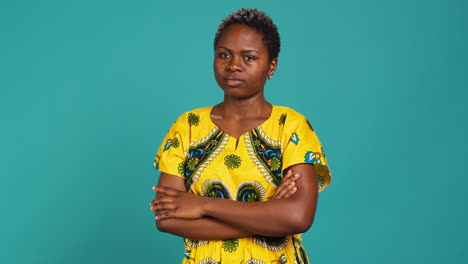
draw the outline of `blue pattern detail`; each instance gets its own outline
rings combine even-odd
[[[263,163],[264,167],[268,169],[269,172],[273,179],[273,183],[276,187],[280,184],[282,177],[281,173],[282,167],[281,146],[273,146],[268,143],[265,139],[263,139],[257,128],[249,132],[249,135],[251,139],[251,142],[254,142],[253,147],[254,147],[254,151],[258,159]]]
[[[170,148],[172,144],[170,143],[172,143],[172,139],[168,139],[164,147],[163,151],[165,151],[169,149]]]
[[[217,180],[208,180],[203,184],[202,189],[202,195],[205,196],[215,198],[231,199],[231,196],[229,192],[229,188],[222,182]]]
[[[281,254],[280,257],[281,263],[284,264],[288,262],[288,261],[285,255],[283,254]]]
[[[191,251],[192,250],[185,250],[185,252],[184,256],[186,259],[190,259]]]
[[[297,145],[300,139],[297,133],[293,133],[290,139],[290,141]]]
[[[188,191],[193,183],[193,175],[196,170],[200,167],[200,165],[204,163],[212,153],[220,144],[223,138],[224,134],[219,128],[213,135],[204,142],[194,147],[190,147],[189,151],[189,155],[185,162],[185,173],[184,171],[185,184]]]
[[[320,159],[321,153],[319,152],[314,152],[308,151],[305,155],[305,162],[311,164],[321,164],[321,160]]]
[[[263,200],[265,195],[265,191],[263,187],[260,183],[253,181],[255,182],[245,182],[241,184],[238,188],[237,192],[237,196],[236,200],[246,202],[258,202]]]

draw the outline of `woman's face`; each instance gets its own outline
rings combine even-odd
[[[273,75],[276,68],[277,62],[276,58],[270,61],[268,50],[262,39],[262,35],[253,28],[242,24],[234,24],[227,27],[223,32],[219,40],[215,51],[214,66],[215,79],[226,95],[241,99],[250,98],[263,93],[263,88],[266,81],[267,77]]]

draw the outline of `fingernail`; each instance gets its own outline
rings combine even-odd
[[[159,216],[157,216],[156,215],[155,220],[159,220]]]
[[[293,191],[296,191],[297,189],[297,187],[295,187],[294,186]]]
[[[295,185],[295,182],[293,181],[289,184],[291,185]]]
[[[300,176],[299,174],[295,174],[294,177],[296,177],[296,178]]]

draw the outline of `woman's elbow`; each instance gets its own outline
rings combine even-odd
[[[291,215],[291,222],[292,230],[293,228],[295,234],[299,233],[303,233],[309,230],[313,223],[314,217],[314,215],[306,212],[297,212]]]
[[[169,225],[168,220],[157,220],[156,222],[156,226],[159,231],[161,232],[165,232],[165,233],[169,232]]]

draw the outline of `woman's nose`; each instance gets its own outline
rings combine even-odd
[[[236,56],[233,56],[231,60],[229,62],[226,69],[228,71],[241,71],[240,58]]]

